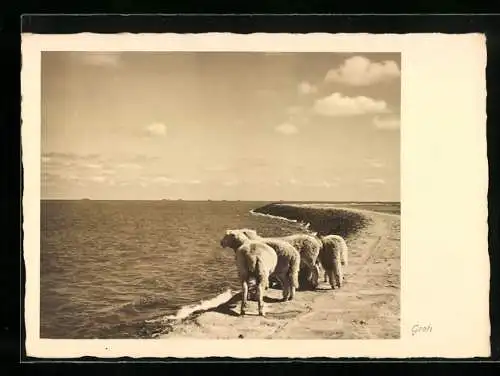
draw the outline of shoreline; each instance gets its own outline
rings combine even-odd
[[[319,204],[285,203],[280,202],[267,205],[251,210],[251,214],[271,217],[300,224],[306,231],[325,235],[333,232],[344,237],[350,249],[349,264],[346,270],[346,283],[341,289],[333,290],[320,278],[321,283],[317,291],[298,291],[295,300],[284,303],[280,302],[281,290],[270,288],[266,293],[266,317],[257,316],[255,301],[249,301],[250,308],[246,317],[240,317],[238,312],[241,293],[225,293],[225,301],[213,307],[202,304],[187,317],[173,321],[166,322],[165,330],[153,335],[156,339],[177,338],[221,339],[250,338],[312,339],[343,338],[399,338],[399,291],[400,283],[399,272],[400,268],[399,229],[400,215],[352,208],[334,204]],[[390,255],[389,268],[393,268],[389,275],[382,277],[387,283],[371,280],[370,269],[381,270],[380,266],[388,261]],[[387,250],[386,244],[381,247],[381,243],[392,242],[391,252],[378,259],[376,254]],[[383,320],[378,329],[369,327],[377,324],[373,319]],[[354,316],[349,322],[344,322],[341,317]],[[355,287],[358,285],[365,285],[361,291]],[[379,299],[385,295],[390,295],[389,299]],[[334,322],[337,330],[330,328]],[[360,315],[359,306],[364,306]]]

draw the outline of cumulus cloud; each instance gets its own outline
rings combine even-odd
[[[393,116],[382,118],[379,117],[379,116],[375,116],[373,120],[375,127],[379,129],[396,130],[400,128],[400,118],[397,116]]]
[[[298,128],[294,125],[290,123],[283,123],[275,128],[276,131],[285,135],[293,135],[298,133]]]
[[[344,62],[340,67],[329,70],[325,78],[325,82],[338,82],[354,86],[366,86],[385,81],[391,80],[400,77],[400,69],[395,61],[371,62],[368,58],[361,56],[354,56],[344,61]]]
[[[363,180],[365,181],[364,182],[368,184],[384,184],[386,183],[384,179],[378,178],[368,178]]]
[[[146,131],[147,131],[149,135],[154,136],[164,136],[166,135],[167,127],[163,123],[159,123],[157,122],[151,124],[146,127]]]
[[[336,117],[351,116],[373,113],[385,113],[389,112],[388,107],[386,102],[382,100],[377,100],[363,96],[352,97],[344,96],[339,93],[332,93],[330,96],[316,100],[314,107],[314,111],[319,114],[326,116],[332,116]]]
[[[305,81],[303,82],[301,82],[298,86],[298,90],[300,94],[309,95],[307,94],[312,94],[317,92],[317,88],[313,85]]]

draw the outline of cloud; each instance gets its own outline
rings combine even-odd
[[[400,129],[400,118],[397,116],[392,116],[384,118],[381,118],[377,116],[373,118],[373,122],[376,128],[386,130],[395,130]]]
[[[82,63],[87,65],[98,66],[102,66],[115,67],[119,65],[121,58],[121,52],[73,52],[72,55],[75,59]]]
[[[98,182],[101,183],[106,181],[107,180],[106,177],[102,176],[92,176],[88,179],[94,182]]]
[[[152,180],[153,183],[160,183],[165,185],[169,185],[178,183],[180,182],[176,179],[174,179],[162,176],[158,176],[160,177],[154,177]]]
[[[313,85],[305,81],[299,84],[298,89],[299,93],[304,95],[316,93],[317,92],[317,88]]]
[[[325,82],[338,82],[354,86],[366,86],[385,81],[392,80],[401,76],[400,69],[395,61],[371,62],[368,58],[361,56],[354,56],[344,61],[344,62],[340,67],[329,70],[325,78]]]
[[[61,176],[59,174],[55,174],[50,172],[44,171],[42,170],[41,174],[42,180],[56,180],[61,179]]]
[[[96,154],[81,154],[69,153],[51,152],[43,153],[41,157],[42,168],[46,169],[55,170],[60,170],[70,168],[77,168],[98,169],[103,167],[100,163],[100,156]]]
[[[167,127],[162,123],[156,123],[158,122],[150,124],[146,127],[146,131],[152,136],[164,136],[166,135]]]
[[[148,186],[149,180],[148,180],[144,178],[139,178],[138,180],[134,181],[134,183],[138,183],[142,188],[143,186],[143,188]]]
[[[283,123],[275,128],[276,131],[285,135],[293,135],[298,133],[298,128],[294,125],[290,123]]]
[[[239,184],[239,181],[235,179],[227,181],[226,180],[223,184],[223,185],[228,186],[234,186]]]
[[[42,160],[50,161],[55,160],[87,160],[87,161],[100,159],[98,154],[78,154],[74,153],[52,152],[47,152],[42,154]]]
[[[70,181],[74,181],[81,182],[82,178],[76,175],[72,174],[71,174],[67,176],[66,175],[65,179]]]
[[[211,165],[213,166],[209,166],[205,167],[205,170],[211,172],[220,172],[227,171],[228,169],[228,167],[224,165]]]
[[[365,96],[351,97],[344,96],[339,93],[332,93],[330,96],[316,100],[314,107],[314,111],[319,114],[326,116],[339,117],[352,116],[373,113],[385,113],[389,112],[386,101],[380,100],[376,100]]]
[[[123,169],[142,169],[142,166],[136,163],[120,163],[122,164],[118,164],[117,167]]]
[[[364,182],[368,184],[384,184],[386,183],[384,179],[378,178],[368,178],[363,180],[365,181]]]
[[[103,165],[102,164],[90,163],[85,163],[81,166],[91,169],[102,169],[103,167]]]
[[[165,185],[179,184],[196,185],[201,184],[201,181],[196,179],[186,180],[185,181],[172,178],[164,176],[157,176],[152,178],[149,180],[153,183]],[[144,177],[143,180],[145,179]]]
[[[381,162],[381,161],[374,159],[367,159],[366,162],[371,166],[375,168],[380,168],[384,167],[384,163]]]

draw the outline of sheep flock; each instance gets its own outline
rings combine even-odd
[[[317,236],[306,234],[297,234],[281,237],[260,237],[254,229],[235,229],[227,230],[220,242],[221,248],[229,248],[234,251],[238,275],[242,290],[242,297],[240,314],[245,316],[250,286],[255,282],[259,316],[264,316],[264,294],[274,280],[281,286],[284,301],[293,300],[297,289],[317,288],[319,284],[320,268],[324,270],[324,280],[329,282],[332,289],[341,288],[344,280],[344,270],[348,262],[348,248],[344,239],[338,235]],[[302,285],[299,285],[299,273],[304,273],[305,277],[300,280]]]

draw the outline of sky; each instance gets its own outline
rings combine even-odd
[[[355,53],[175,52],[42,52],[42,116],[41,199],[77,199],[81,198],[135,200],[177,199],[192,200],[318,201],[400,201],[400,108],[401,78],[399,53]]]

